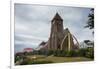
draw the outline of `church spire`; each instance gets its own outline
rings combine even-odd
[[[58,11],[52,20],[52,22],[55,20],[61,20],[62,21],[63,20],[59,14],[58,15]]]

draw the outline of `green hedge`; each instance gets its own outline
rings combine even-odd
[[[48,50],[44,51],[38,51],[38,54],[41,55],[47,55],[45,56],[53,55],[59,57],[83,57],[92,58],[93,60],[94,56],[94,48],[84,48],[86,49],[73,50],[69,51],[65,50],[50,50],[46,51]]]

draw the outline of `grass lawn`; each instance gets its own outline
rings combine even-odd
[[[54,63],[58,63],[67,62],[73,62],[86,61],[94,61],[92,59],[83,57],[56,57],[52,55],[47,57],[42,55],[36,55],[34,56],[28,56],[28,58],[31,58],[36,62],[37,61],[50,61]],[[32,57],[37,57],[35,58]]]

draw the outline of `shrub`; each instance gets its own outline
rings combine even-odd
[[[58,50],[54,51],[54,56],[61,57],[66,57],[67,55],[67,51],[65,50]]]
[[[22,65],[32,64],[33,61],[30,59],[27,58],[23,59],[23,60],[21,64]]]
[[[85,57],[87,50],[88,49],[80,49],[78,54],[80,55],[78,56]]]
[[[71,51],[67,51],[67,57],[77,57],[78,55],[78,51],[72,50]]]
[[[88,48],[85,56],[89,58],[94,59],[94,48]]]
[[[53,54],[55,52],[53,50],[49,50],[47,51],[46,52],[47,57],[48,56]]]
[[[19,56],[15,56],[15,64],[17,60],[18,62],[21,58]]]
[[[80,49],[78,54],[80,55],[78,56],[90,58],[94,59],[94,48],[91,47],[91,48]]]

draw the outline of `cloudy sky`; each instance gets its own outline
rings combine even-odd
[[[79,42],[80,42],[87,39],[92,40],[93,40],[93,38],[92,31],[87,28],[84,28],[84,27],[86,24],[88,18],[88,14],[89,14],[91,8],[74,7],[62,6],[46,6],[40,5],[24,4],[18,4],[16,3],[14,8],[15,14],[15,52],[17,52],[21,51],[25,48],[30,47],[30,48],[34,48],[38,47],[39,43],[41,43],[43,41],[47,41],[50,35],[51,21],[54,16],[56,13],[57,11],[61,17],[62,17],[63,21],[64,28],[69,28],[70,32],[76,37]]]

